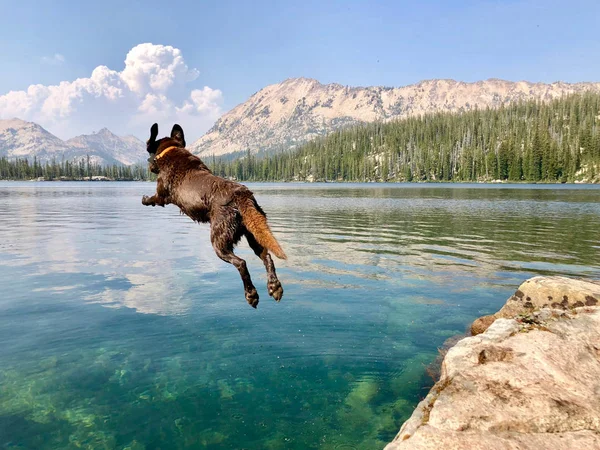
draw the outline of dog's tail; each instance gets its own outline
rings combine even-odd
[[[240,209],[243,225],[250,231],[257,241],[260,244],[280,259],[288,259],[280,245],[272,233],[266,219],[266,215],[253,196],[244,196],[238,200],[238,206]]]

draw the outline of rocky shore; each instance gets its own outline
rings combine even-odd
[[[386,446],[385,450],[416,449],[554,449],[600,449],[600,283],[561,277],[534,277],[524,282],[499,312],[476,320],[471,327],[472,336],[462,339],[448,351],[443,361],[439,380],[401,428],[395,439]]]

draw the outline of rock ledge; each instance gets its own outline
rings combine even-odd
[[[443,361],[440,379],[402,427],[393,442],[386,446],[386,450],[407,449],[600,449],[600,307],[596,306],[600,297],[600,284],[562,277],[536,277],[524,282],[498,313],[475,321],[474,336],[463,339],[449,350]]]

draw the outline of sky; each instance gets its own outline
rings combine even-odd
[[[98,2],[0,0],[3,21],[0,30],[0,53],[3,59],[0,74],[0,120],[15,117],[36,122],[63,139],[108,128],[120,135],[132,134],[146,140],[151,123],[158,122],[165,134],[176,121],[183,126],[189,142],[201,136],[223,114],[265,86],[298,76],[353,86],[402,86],[433,78],[450,78],[462,81],[475,81],[489,78],[551,82],[600,81],[600,1],[503,0],[267,1],[168,1],[106,0]]]

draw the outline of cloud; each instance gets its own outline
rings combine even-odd
[[[32,85],[24,91],[12,91],[0,96],[0,120],[16,117],[36,122],[63,139],[106,127],[119,134],[133,134],[145,140],[152,123],[159,122],[161,133],[166,135],[173,123],[181,123],[190,142],[207,130],[222,113],[223,94],[220,90],[205,86],[199,90],[195,85],[200,74],[197,69],[188,67],[180,50],[170,46],[143,43],[132,48],[126,56],[123,70],[117,71],[103,65],[96,67],[89,77],[62,82],[56,85]],[[65,60],[62,55],[57,54],[52,57],[42,59],[46,63],[57,63]]]
[[[65,58],[62,54],[56,53],[54,55],[49,57],[47,56],[42,57],[41,60],[42,63],[52,65],[60,65],[64,63],[65,62]]]
[[[190,98],[181,108],[177,108],[177,111],[181,113],[199,113],[205,110],[212,110],[219,107],[222,100],[222,96],[221,91],[212,89],[206,85],[202,90],[196,89],[191,92]]]

